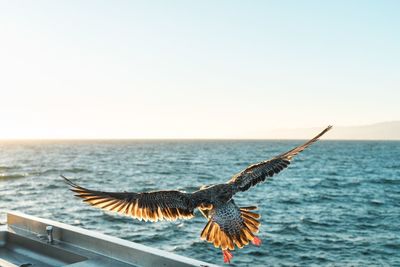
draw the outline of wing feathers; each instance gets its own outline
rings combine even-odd
[[[302,145],[295,148],[277,156],[269,160],[263,161],[259,163],[250,166],[236,175],[234,175],[228,183],[235,186],[236,190],[241,191],[245,191],[251,187],[261,182],[265,181],[267,177],[271,177],[289,166],[292,159],[296,155],[318,140],[319,138],[332,128],[332,126],[329,126],[326,128],[316,136]]]
[[[66,177],[62,176],[65,181],[71,188],[71,190],[76,194],[74,195],[83,199],[83,201],[91,205],[105,210],[118,212],[118,213],[131,216],[140,220],[150,221],[154,222],[160,220],[165,220],[188,219],[194,216],[193,212],[194,208],[189,194],[178,191],[160,191],[139,193],[117,192],[105,192],[92,190],[84,188],[74,183]]]

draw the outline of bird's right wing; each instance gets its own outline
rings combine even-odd
[[[178,191],[160,191],[136,193],[134,192],[107,192],[91,190],[80,186],[63,176],[61,176],[71,188],[70,190],[76,193],[76,196],[84,199],[83,201],[91,205],[105,210],[112,211],[131,216],[139,220],[152,221],[164,220],[189,219],[194,217],[194,211],[195,205],[192,204],[191,194]]]

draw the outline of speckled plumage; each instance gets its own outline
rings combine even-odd
[[[203,187],[199,190],[192,193],[188,193],[174,190],[136,193],[137,192],[107,192],[87,189],[76,184],[63,176],[64,180],[70,185],[73,192],[87,203],[93,206],[127,215],[140,220],[151,221],[185,219],[191,219],[194,215],[194,210],[198,208],[208,221],[201,234],[201,238],[214,244],[215,247],[221,247],[223,251],[233,250],[235,246],[241,248],[256,239],[255,235],[261,223],[257,220],[261,217],[252,211],[257,207],[237,207],[232,198],[237,192],[245,191],[288,167],[293,157],[315,142],[324,134],[332,128],[329,126],[316,136],[307,142],[287,152],[265,161],[252,165],[235,175],[226,183]]]

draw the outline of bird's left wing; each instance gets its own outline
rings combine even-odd
[[[290,163],[293,157],[302,151],[315,142],[323,135],[333,127],[329,126],[326,128],[316,136],[305,143],[295,148],[277,156],[269,160],[263,161],[252,165],[248,167],[239,173],[233,176],[228,183],[236,187],[236,190],[241,191],[245,191],[251,187],[259,183],[264,181],[267,177],[271,177],[286,168]]]
[[[85,199],[83,201],[93,206],[109,211],[113,211],[130,216],[140,220],[151,221],[166,220],[189,219],[195,216],[193,212],[195,207],[192,203],[193,202],[190,194],[179,191],[158,191],[137,193],[133,192],[107,192],[91,190],[80,186],[63,176],[61,176],[71,188],[70,190],[76,193],[75,196]]]

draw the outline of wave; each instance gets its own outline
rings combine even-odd
[[[400,249],[400,243],[388,243],[384,245],[384,247],[389,249],[398,250]]]
[[[15,167],[7,167],[5,168],[0,166],[0,176],[0,180],[7,180],[25,178],[31,176],[38,176],[36,177],[54,175],[58,176],[61,174],[73,174],[84,173],[88,173],[91,171],[90,170],[82,168],[78,168],[56,169],[49,169],[42,171],[38,171],[36,170],[27,172],[17,173],[13,173],[1,172],[2,171],[10,169],[12,169]]]
[[[2,173],[4,174],[0,174],[0,180],[6,180],[15,179],[24,178],[28,176],[30,174],[8,174]]]
[[[318,221],[314,221],[314,220],[307,218],[305,218],[301,220],[302,223],[306,225],[313,225],[320,226],[324,226],[328,227],[333,225],[330,223]]]
[[[288,198],[290,199],[285,199],[281,200],[281,203],[286,204],[301,204],[301,200],[300,202],[299,199],[293,198]]]
[[[56,174],[72,173],[74,174],[81,173],[87,173],[91,172],[90,170],[83,168],[67,168],[65,169],[49,169],[42,171],[38,173],[39,175]]]
[[[15,166],[0,166],[0,171],[3,171],[12,170],[19,167]]]
[[[287,225],[280,229],[269,231],[270,233],[279,234],[300,234],[303,232],[299,229],[301,228],[297,225],[291,224],[292,225]]]

